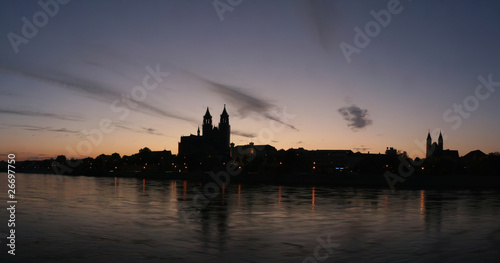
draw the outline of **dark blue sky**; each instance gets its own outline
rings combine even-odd
[[[49,5],[49,14],[35,1],[0,1],[0,35],[0,135],[2,139],[2,152],[17,152],[23,158],[40,158],[62,154],[80,156],[118,153],[130,155],[146,145],[154,150],[171,149],[175,154],[180,136],[195,132],[208,106],[216,121],[226,103],[233,134],[231,140],[238,145],[253,141],[257,144],[272,144],[278,148],[343,149],[366,152],[383,152],[388,145],[407,151],[412,157],[423,156],[421,145],[429,129],[436,135],[441,130],[446,134],[445,148],[458,149],[461,156],[476,148],[489,152],[500,151],[499,130],[500,99],[494,82],[500,82],[499,52],[500,40],[500,4],[496,1],[317,1],[215,1],[217,6],[231,11],[217,11],[212,1],[71,1],[67,3],[41,0]],[[151,70],[165,72],[147,79],[154,89],[139,88]],[[24,17],[36,26],[37,33],[23,31]],[[341,49],[348,45],[357,50],[347,57]],[[99,125],[104,120],[116,129],[109,131]],[[365,37],[356,35],[359,29]],[[491,83],[486,87],[481,80]],[[103,137],[95,135],[98,129]]]

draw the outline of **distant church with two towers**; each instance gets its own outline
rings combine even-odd
[[[428,133],[426,147],[426,158],[437,158],[444,159],[442,158],[451,159],[458,159],[459,155],[457,150],[450,150],[448,149],[444,150],[443,137],[441,132],[440,132],[437,143],[436,142],[432,142],[432,139],[429,131]]]
[[[197,135],[182,136],[179,143],[178,155],[182,157],[198,157],[202,158],[214,156],[219,157],[228,157],[230,150],[230,130],[229,117],[224,104],[224,108],[222,112],[218,126],[214,126],[212,122],[212,117],[208,107],[203,118],[202,131],[201,136],[199,126],[197,131]]]

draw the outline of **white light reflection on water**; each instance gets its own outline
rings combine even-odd
[[[6,254],[5,238],[2,243],[2,262],[36,262],[52,261],[69,262],[102,262],[106,261],[127,262],[147,261],[154,262],[300,262],[312,255],[318,245],[317,238],[330,235],[339,245],[325,262],[351,262],[355,261],[384,262],[444,261],[451,262],[497,262],[500,257],[500,203],[500,193],[491,191],[462,191],[402,190],[392,193],[387,189],[358,189],[315,186],[308,187],[234,184],[229,185],[187,224],[179,212],[193,209],[194,188],[203,189],[198,182],[150,180],[126,178],[65,177],[62,181],[51,175],[18,174],[16,183],[18,200],[16,234],[16,257]],[[7,233],[6,223],[0,225],[0,232]],[[0,191],[7,192],[6,184],[1,184]],[[7,213],[2,209],[1,215],[6,221]],[[6,204],[6,195],[2,195],[1,201]]]

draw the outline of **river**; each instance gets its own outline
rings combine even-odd
[[[105,177],[65,176],[16,173],[16,239],[15,256],[8,254],[6,245],[8,233],[7,174],[2,173],[5,183],[0,183],[2,202],[0,232],[2,249],[1,262],[498,262],[500,258],[500,191],[436,190],[404,190],[337,188],[329,186],[300,186],[233,184],[227,181],[223,188],[209,188],[209,198],[203,195],[204,190],[198,182]]]

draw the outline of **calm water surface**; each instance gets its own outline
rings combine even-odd
[[[197,182],[149,180],[130,178],[116,178],[75,177],[29,174],[17,174],[16,256],[9,256],[6,251],[7,216],[6,209],[2,209],[0,227],[2,247],[1,262],[278,262],[500,262],[500,193],[493,191],[462,191],[400,190],[393,193],[387,189],[357,189],[320,186],[239,185],[230,183],[207,200],[202,197],[203,188]],[[3,207],[7,207],[7,182],[0,184]]]

